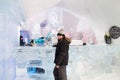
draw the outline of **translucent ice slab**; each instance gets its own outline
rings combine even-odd
[[[113,80],[115,79],[110,77],[116,77],[116,80],[119,80],[120,78],[118,75],[120,72],[120,68],[119,70],[120,64],[120,46],[70,46],[69,55],[69,64],[67,68],[67,72],[68,80],[109,80]],[[54,62],[53,64],[55,49],[56,48],[50,47],[19,47],[15,50],[15,54],[17,65],[16,65],[18,69],[22,68],[26,69],[26,63],[30,60],[41,60],[42,62],[42,66],[45,70],[45,74],[42,77],[43,80],[54,80],[53,75]],[[28,74],[27,71],[26,74]],[[106,77],[107,75],[107,79]]]

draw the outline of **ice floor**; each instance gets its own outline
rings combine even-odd
[[[70,53],[69,51],[70,56],[69,61],[69,65],[67,68],[67,70],[68,80],[120,80],[120,60],[120,50],[119,48],[120,46],[87,46],[83,47],[77,46],[72,47],[74,46],[70,47]],[[52,71],[54,67],[53,61],[54,57],[54,53],[55,49],[51,47],[40,47],[42,48],[36,47],[38,48],[34,47],[25,47],[21,48],[17,48],[16,51],[16,55],[15,55],[17,63],[16,70],[16,80],[54,80],[53,77]],[[30,60],[35,60],[37,59],[42,60],[42,65],[41,65],[45,70],[46,71],[44,75],[36,75],[41,77],[37,78],[39,77],[30,78],[30,77],[28,74],[26,69],[27,63]]]

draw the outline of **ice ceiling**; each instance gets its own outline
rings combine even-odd
[[[63,8],[68,10],[72,13],[73,13],[78,16],[80,17],[81,16],[86,16],[84,17],[89,18],[97,22],[98,23],[104,24],[106,23],[111,24],[109,23],[114,24],[118,24],[119,26],[119,21],[120,5],[119,6],[120,1],[118,0],[48,0],[50,1],[46,0],[33,0],[35,1],[31,0],[20,0],[25,10],[25,12],[28,18],[30,18],[32,16],[42,12],[43,11],[47,9],[57,5],[62,7]]]
[[[0,5],[1,3],[0,8],[1,10],[0,11],[4,11],[7,12],[11,10],[12,9],[14,9],[12,14],[13,14],[17,13],[15,14],[21,13],[24,15],[21,15],[27,17],[24,19],[28,19],[46,10],[47,9],[48,9],[57,5],[58,6],[60,6],[65,9],[69,11],[75,15],[79,17],[82,16],[93,21],[96,21],[93,23],[102,24],[102,25],[106,24],[106,28],[108,25],[112,25],[114,24],[119,25],[119,23],[120,15],[119,17],[120,11],[120,4],[119,6],[120,1],[118,0],[33,0],[35,1],[31,0],[0,0]],[[22,10],[20,9],[21,7],[22,9]]]
[[[119,6],[120,0],[33,0],[0,0],[0,11],[3,12],[7,13],[11,15],[12,18],[13,16],[13,21],[20,24],[26,23],[28,24],[40,22],[44,21],[46,19],[46,15],[49,10],[55,8],[53,7],[58,7],[63,9],[62,15],[63,13],[62,20],[63,20],[62,22],[66,28],[67,30],[69,27],[73,28],[73,27],[75,28],[75,32],[79,31],[85,27],[92,27],[92,30],[93,28],[95,32],[97,37],[103,37],[104,33],[112,26],[115,25],[119,26],[120,24],[119,22],[120,16],[119,17],[120,11],[120,4]],[[26,24],[24,27],[25,28],[27,28]],[[78,36],[76,35],[75,35],[73,36]]]

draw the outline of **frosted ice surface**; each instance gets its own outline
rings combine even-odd
[[[108,46],[87,46],[83,47],[77,46],[75,47],[71,46],[69,52],[69,64],[67,68],[67,70],[68,80],[101,80],[105,80],[105,76],[108,75],[112,75],[107,77],[109,77],[113,76],[113,77],[117,75],[120,71],[119,66],[120,68],[120,63],[119,65],[120,59],[119,60],[120,53],[119,46],[112,46],[114,47]],[[44,48],[31,48],[27,47],[29,48],[21,48],[16,50],[16,56],[17,66],[20,64],[21,66],[22,62],[24,65],[26,61],[27,63],[29,60],[38,59],[42,61],[42,66],[45,70],[45,74],[43,76],[39,74],[37,74],[36,73],[34,79],[36,76],[41,76],[41,79],[46,80],[53,80],[53,74],[54,62],[53,64],[55,49],[50,47]],[[117,80],[119,80],[120,78],[118,75],[116,79]],[[101,79],[100,75],[101,77],[102,75],[103,79]],[[25,69],[26,67],[24,66],[23,68]],[[110,80],[115,80],[111,78]],[[27,72],[26,73],[27,75]]]

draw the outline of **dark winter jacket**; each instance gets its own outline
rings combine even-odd
[[[69,53],[68,55],[69,46],[70,42],[68,40],[64,39],[59,41],[58,42],[56,46],[55,58],[54,62],[55,64],[60,66],[64,66],[68,65]]]

